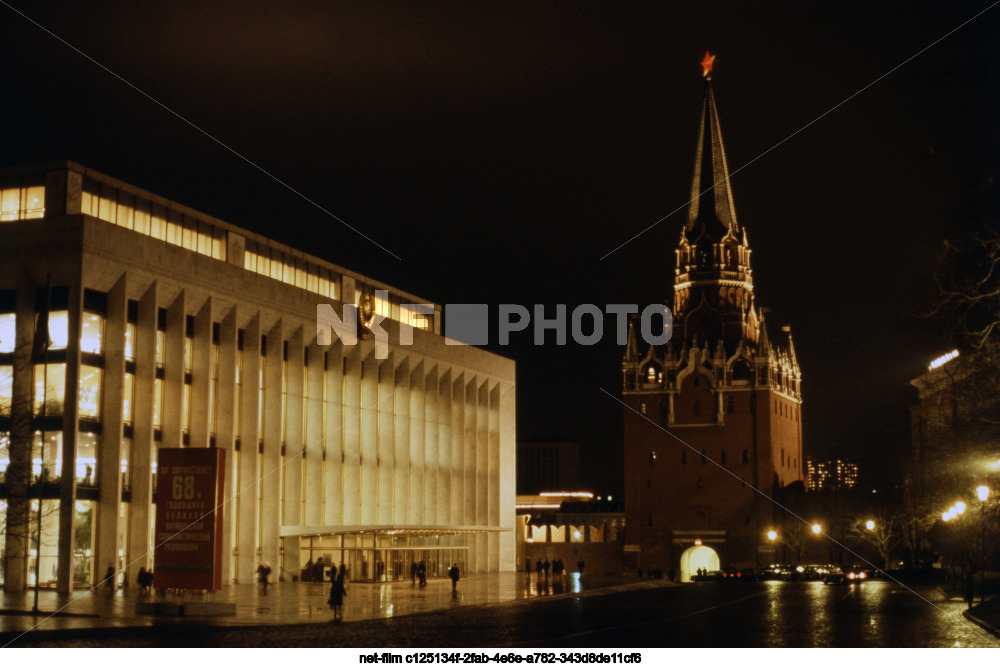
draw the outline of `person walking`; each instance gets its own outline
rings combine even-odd
[[[449,570],[448,575],[452,582],[452,587],[453,591],[456,591],[458,582],[460,577],[460,572],[456,562]]]
[[[580,575],[582,576],[584,569],[585,564],[583,560],[581,559],[578,563],[578,570]]]
[[[115,588],[115,570],[112,564],[109,563],[105,575],[105,579],[104,581],[106,589],[110,592],[114,592]]]
[[[416,585],[416,576],[418,567],[416,562],[411,562],[410,571],[412,585]]]
[[[267,593],[267,589],[269,582],[271,572],[271,568],[267,562],[261,562],[256,571],[258,576],[258,580],[262,585],[263,591],[266,596]]]
[[[342,610],[343,600],[346,595],[343,575],[338,574],[333,578],[328,603],[331,607],[334,613],[334,622],[338,622],[342,620]]]
[[[417,575],[421,587],[425,587],[427,583],[426,574],[426,565],[424,561],[420,561],[417,567]]]
[[[549,573],[551,566],[551,564],[547,557],[546,558],[543,565],[543,569],[546,582],[549,578]]]
[[[540,558],[536,560],[536,569],[537,583],[541,583],[543,568],[543,564]]]

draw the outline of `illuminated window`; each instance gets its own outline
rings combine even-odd
[[[126,323],[125,338],[125,343],[124,347],[125,359],[129,361],[135,361],[135,353],[134,344],[136,336],[136,324],[131,322]]]
[[[190,384],[185,384],[184,387],[182,403],[182,428],[187,432],[190,428],[190,411],[192,387]]]
[[[98,434],[79,432],[77,438],[76,464],[75,473],[77,482],[84,485],[95,485],[97,481],[96,477],[97,469],[97,457]]]
[[[80,382],[78,408],[80,418],[92,418],[96,419],[100,417],[100,405],[103,370],[98,367],[83,365],[80,370]]]
[[[88,312],[84,312],[81,321],[81,352],[98,354],[102,354],[102,341],[103,335],[104,319],[102,315]]]
[[[126,373],[124,377],[123,402],[123,419],[125,423],[131,424],[133,417],[133,398],[134,374]]]
[[[116,220],[116,224],[127,228],[131,230],[134,229],[134,209],[132,206],[125,204],[120,201],[117,206]]]
[[[158,367],[162,367],[164,363],[165,331],[158,330],[156,336],[156,364]]]
[[[49,313],[48,322],[49,340],[51,341],[50,350],[65,349],[68,342],[68,315],[67,311],[55,311]]]
[[[656,370],[653,366],[649,366],[647,370],[647,382],[652,383],[656,381]]]
[[[13,365],[0,365],[0,416],[10,416],[13,392]]]
[[[0,353],[9,353],[14,352],[16,336],[16,318],[14,313],[0,313]]]
[[[162,428],[162,423],[161,419],[162,409],[161,411],[163,396],[163,381],[160,379],[156,379],[154,383],[154,393],[153,420],[154,428]]]
[[[9,221],[39,218],[44,217],[44,207],[45,191],[44,186],[33,186],[24,188],[10,188],[0,189],[0,221]]]
[[[48,364],[46,374],[46,365],[37,363],[34,368],[35,394],[33,404],[35,416],[40,415],[43,401],[45,402],[46,416],[62,415],[63,411],[65,392],[65,380],[66,364]]]
[[[145,235],[151,235],[151,217],[148,209],[148,205],[141,201],[140,204],[134,211],[134,230]]]
[[[36,476],[42,474],[43,462],[50,481],[58,478],[62,469],[62,431],[49,431],[45,432],[44,449],[42,445],[42,435],[40,431],[35,431],[33,435],[32,452],[32,474]]]
[[[162,241],[166,241],[166,230],[167,226],[166,221],[161,215],[152,214],[150,221],[150,235],[155,238]]]
[[[185,372],[189,373],[192,372],[193,362],[193,338],[189,337],[185,337],[184,346],[184,366]]]
[[[9,464],[10,446],[10,433],[5,431],[0,431],[0,483],[2,483],[5,479],[6,470]],[[0,512],[0,521],[3,521],[3,514]]]

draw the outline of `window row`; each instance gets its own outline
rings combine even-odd
[[[340,300],[340,289],[339,276],[332,271],[276,249],[251,241],[247,241],[244,256],[244,268],[259,274],[335,300]]]
[[[85,189],[82,195],[81,209],[83,213],[131,230],[215,259],[226,261],[226,232],[204,221],[170,212],[164,207],[134,196],[105,187],[106,195],[95,194]],[[89,187],[97,189],[97,184]]]

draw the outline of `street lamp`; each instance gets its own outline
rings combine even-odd
[[[820,534],[821,530],[822,530],[821,526],[817,523],[814,523],[811,528],[813,533],[816,534]]]
[[[872,520],[868,520],[866,523],[866,528],[869,530],[874,530],[875,526],[875,522]]]
[[[775,530],[769,530],[767,534],[768,538],[772,542],[776,540],[777,536],[777,534]]]

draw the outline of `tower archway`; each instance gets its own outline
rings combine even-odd
[[[699,568],[703,568],[709,571],[720,569],[720,561],[717,553],[710,547],[699,545],[688,549],[683,552],[680,559],[680,582],[690,582],[692,575],[696,573]]]

